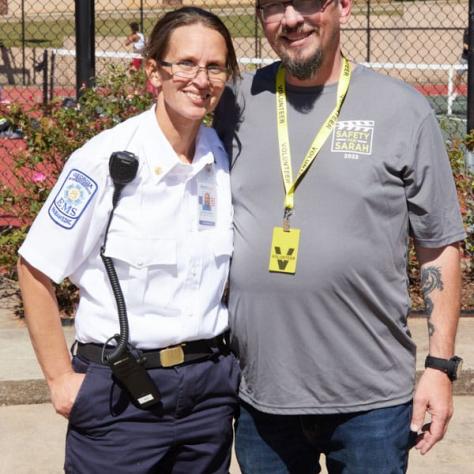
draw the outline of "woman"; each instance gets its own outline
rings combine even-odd
[[[51,392],[52,402],[57,412],[69,419],[66,447],[65,471],[69,473],[228,473],[239,370],[222,337],[227,328],[227,309],[221,304],[232,248],[232,221],[227,158],[214,131],[201,125],[204,116],[215,108],[228,79],[238,76],[238,68],[229,33],[218,17],[201,9],[188,7],[168,13],[155,24],[146,52],[146,71],[150,82],[159,92],[154,108],[96,136],[70,157],[57,183],[38,216],[20,250],[19,276],[30,337]],[[72,365],[62,330],[51,280],[58,283],[67,276],[80,287],[80,301],[75,320],[77,346]],[[113,292],[101,254],[107,262],[113,262],[128,313],[129,334],[119,357],[113,356],[117,332],[123,328],[117,317],[117,287]],[[138,172],[115,186],[109,170],[109,156],[120,151],[125,165],[133,164],[133,154],[138,160]],[[203,207],[204,194],[210,194],[209,207]],[[131,365],[124,371],[119,367],[124,361]],[[109,223],[113,201],[117,204]],[[113,189],[122,189],[120,197]],[[111,367],[119,368],[112,376]]]

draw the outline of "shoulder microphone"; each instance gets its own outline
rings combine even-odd
[[[138,160],[133,153],[126,151],[113,152],[109,160],[109,172],[114,185],[113,206],[115,207],[119,200],[122,189],[136,177],[138,166]]]

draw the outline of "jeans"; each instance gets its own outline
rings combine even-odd
[[[327,467],[329,474],[401,474],[407,471],[409,449],[414,445],[416,434],[410,431],[412,408],[411,402],[396,406],[348,414],[320,415],[276,415],[263,413],[242,402],[238,421],[236,425],[236,453],[242,474],[315,474],[320,472],[319,458],[321,453],[325,454]]]

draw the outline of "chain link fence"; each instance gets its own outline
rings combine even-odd
[[[465,130],[467,65],[461,61],[463,33],[468,21],[468,0],[442,0],[430,1],[408,0],[355,0],[351,19],[342,32],[344,53],[352,60],[365,64],[379,71],[405,80],[422,92],[431,102],[437,114],[451,117],[458,121],[460,133]],[[76,69],[75,2],[71,0],[55,0],[44,2],[29,0],[0,0],[0,184],[11,186],[15,181],[15,168],[10,155],[13,148],[24,146],[20,131],[11,129],[2,119],[2,109],[16,103],[24,105],[39,104],[75,96]],[[126,45],[127,36],[131,34],[130,23],[136,22],[146,37],[159,16],[168,10],[184,5],[202,6],[220,15],[232,33],[237,53],[243,70],[251,70],[273,60],[275,56],[265,39],[255,16],[254,2],[242,0],[215,0],[211,2],[172,0],[95,0],[95,19],[96,75],[101,76],[111,64],[128,66],[136,56],[131,45]],[[2,202],[0,197],[0,226],[16,225],[15,217],[2,211]]]

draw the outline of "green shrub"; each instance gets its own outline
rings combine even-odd
[[[463,138],[454,136],[450,136],[448,140],[447,150],[454,176],[461,211],[465,228],[467,233],[467,237],[463,242],[461,247],[462,253],[462,258],[461,262],[462,270],[462,286],[463,290],[462,301],[462,309],[470,309],[474,308],[474,174],[466,169],[465,158],[466,150],[472,150],[474,147],[474,130]],[[409,286],[413,309],[420,311],[424,309],[424,305],[419,283],[419,272],[414,250],[413,244],[411,244],[409,250],[409,266],[408,273],[410,286]],[[443,121],[440,125],[444,126]]]
[[[0,112],[25,133],[26,150],[18,149],[15,155],[18,181],[24,191],[20,193],[11,188],[0,189],[0,207],[19,217],[23,225],[19,228],[6,228],[0,234],[0,271],[14,279],[18,250],[34,217],[42,205],[69,155],[98,132],[113,126],[117,123],[148,108],[152,104],[153,97],[145,91],[145,77],[141,72],[130,76],[125,69],[114,66],[105,77],[97,79],[97,87],[85,91],[77,107],[65,107],[59,102],[54,102],[44,111],[39,105],[28,110],[15,104]],[[464,158],[465,149],[474,149],[474,132],[463,138],[449,138],[448,151],[455,179],[464,222],[469,234],[463,245],[463,286],[467,296],[463,300],[463,307],[474,307],[474,302],[468,293],[474,293],[474,176],[465,169]],[[408,271],[413,309],[423,310],[423,301],[419,287],[419,273],[412,244],[409,250],[409,266]],[[67,280],[57,287],[58,301],[65,316],[73,315],[78,295],[74,286]]]

